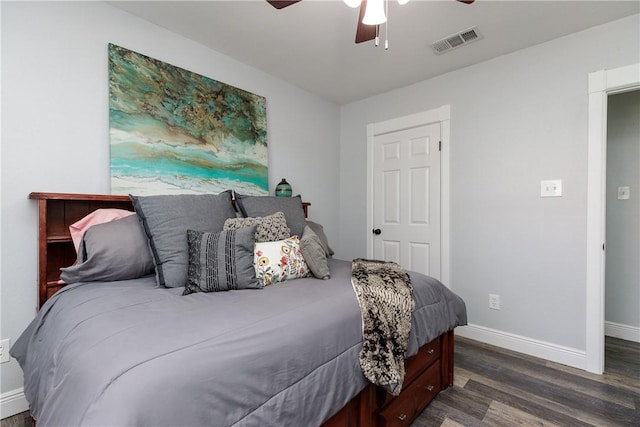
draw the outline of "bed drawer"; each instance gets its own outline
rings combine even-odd
[[[422,346],[417,354],[405,360],[405,377],[403,383],[403,389],[405,389],[411,385],[423,372],[433,364],[439,361],[441,353],[441,338],[440,337]],[[386,407],[390,402],[394,400],[394,396],[380,388],[378,394],[378,403],[381,408]],[[440,362],[436,364],[440,367]]]
[[[421,347],[417,354],[405,360],[405,376],[404,383],[409,384],[413,382],[416,377],[418,377],[425,368],[430,366],[434,361],[438,360],[441,354],[441,339],[439,337]]]
[[[441,380],[440,363],[434,364],[423,373],[412,385],[415,386],[416,394],[415,396],[416,400],[416,415],[421,413],[441,390]]]
[[[441,381],[440,363],[434,363],[425,371],[412,383],[408,387],[404,389],[400,396],[390,401],[386,407],[380,414],[382,425],[386,427],[395,427],[408,426],[427,406],[440,391]]]
[[[412,393],[404,398],[395,398],[380,414],[381,427],[400,427],[409,426],[417,414],[417,401],[412,394],[414,390],[406,389],[407,393]]]

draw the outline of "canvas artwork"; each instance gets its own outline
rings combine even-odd
[[[266,110],[266,98],[109,43],[109,103],[111,170],[111,194],[127,194],[150,195],[157,194],[218,193],[231,189],[243,194],[258,195],[268,194],[268,168]]]

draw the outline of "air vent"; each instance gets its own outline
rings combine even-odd
[[[444,38],[432,43],[431,46],[436,54],[441,54],[480,39],[483,37],[478,32],[476,26],[470,28]]]

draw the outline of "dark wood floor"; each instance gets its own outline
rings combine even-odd
[[[640,426],[640,344],[606,337],[606,373],[601,376],[462,338],[457,337],[455,351],[455,385],[440,394],[412,425],[412,427],[439,426],[451,427],[456,426],[599,426]],[[31,425],[27,412],[1,421],[1,427],[27,427]]]
[[[411,426],[413,427],[436,426],[538,426],[640,426],[640,344],[613,338],[606,337],[605,374],[600,376],[580,370],[461,338],[456,338],[454,386],[441,393]]]

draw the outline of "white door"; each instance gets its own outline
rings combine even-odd
[[[397,262],[406,269],[440,278],[441,253],[440,200],[440,122],[375,136],[373,142],[374,155],[373,176],[373,256],[377,259]]]

